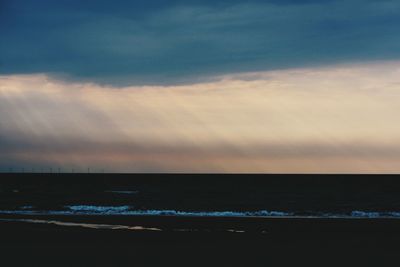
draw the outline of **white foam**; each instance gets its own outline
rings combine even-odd
[[[378,218],[386,215],[383,213],[377,212],[373,212],[357,211],[352,211],[351,214],[352,217],[356,217],[359,218],[363,217],[368,218]]]
[[[67,206],[68,209],[74,212],[82,212],[91,213],[110,214],[117,214],[129,211],[130,207],[126,205],[122,206],[103,206],[85,205],[76,205],[72,206]]]
[[[318,213],[306,215],[300,215],[292,212],[260,210],[258,211],[190,211],[168,210],[136,210],[131,206],[126,205],[122,206],[108,206],[86,205],[72,205],[64,207],[64,210],[35,210],[30,207],[32,206],[24,206],[17,210],[0,210],[0,214],[38,215],[121,215],[144,216],[182,216],[205,217],[278,217],[301,218],[354,218],[395,218],[400,219],[400,211],[386,211],[382,212],[372,211],[363,211],[357,210],[347,213]]]
[[[188,211],[166,210],[129,210],[129,206],[106,207],[102,206],[97,206],[75,205],[73,206],[66,206],[69,210],[78,213],[103,214],[128,215],[139,215],[170,216],[198,216],[205,217],[203,216],[222,217],[232,217],[255,216],[289,216],[293,214],[279,211],[267,211],[265,210],[248,212],[228,211]]]
[[[293,216],[293,214],[291,213],[279,211],[265,211],[267,210],[242,212],[236,211],[188,211],[166,210],[132,210],[130,206],[105,206],[83,205],[72,205],[70,206],[65,206],[66,210],[48,210],[44,211],[38,210],[28,210],[24,209],[18,210],[0,210],[0,214],[9,214],[32,215],[104,215],[131,215],[154,216],[186,216],[209,217],[276,217]]]

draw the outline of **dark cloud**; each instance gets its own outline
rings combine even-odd
[[[87,1],[3,0],[0,4],[0,74],[33,73],[47,73],[68,79],[97,82],[115,85],[140,84],[160,84],[193,82],[224,73],[263,70],[340,62],[398,58],[400,54],[400,38],[398,31],[400,24],[400,2],[387,0],[383,1],[340,0],[334,1],[297,1],[293,0],[279,1],[182,1],[176,0],[140,1]]]

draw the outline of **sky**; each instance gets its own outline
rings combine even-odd
[[[185,1],[164,0],[154,1],[1,0],[0,6],[0,171],[38,171],[59,170],[65,172],[77,171],[136,172],[309,173],[400,173],[400,43],[400,1],[343,0]]]

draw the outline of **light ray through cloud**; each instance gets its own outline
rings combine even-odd
[[[99,168],[111,171],[164,172],[331,172],[400,172],[400,126],[397,122],[400,115],[400,61],[383,61],[359,64],[348,64],[319,67],[232,74],[215,77],[209,82],[170,86],[133,86],[118,88],[96,84],[60,81],[43,74],[19,75],[4,75],[0,77],[0,154],[1,166],[4,170],[12,166],[62,166],[66,168]]]

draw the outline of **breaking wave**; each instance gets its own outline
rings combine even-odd
[[[134,210],[129,206],[106,206],[84,205],[73,205],[71,206],[65,206],[66,210],[49,210],[45,211],[41,210],[28,210],[24,209],[14,210],[0,210],[0,214],[42,215],[40,214],[59,215],[131,215],[154,216],[196,216],[203,217],[207,216],[214,217],[265,217],[288,216],[292,216],[292,213],[279,211],[268,211],[264,210],[258,211],[247,211],[243,212],[235,211],[188,211],[166,210]]]
[[[96,214],[104,214],[127,215],[139,215],[170,216],[202,216],[225,217],[231,217],[254,216],[289,216],[293,214],[287,212],[273,211],[264,211],[266,210],[248,212],[228,211],[188,211],[166,210],[130,210],[130,206],[119,206],[115,207],[97,206],[77,205],[75,206],[66,206],[69,210],[77,213]]]
[[[132,207],[127,205],[121,206],[108,206],[86,205],[71,205],[69,206],[65,206],[63,210],[36,210],[31,206],[23,206],[16,210],[0,210],[0,214],[38,215],[121,215],[144,216],[182,216],[205,217],[274,217],[313,218],[396,218],[400,219],[400,211],[387,211],[383,212],[371,211],[363,211],[357,210],[346,213],[332,213],[298,214],[294,212],[261,210],[257,211],[190,211],[168,210],[137,210]]]
[[[67,207],[69,211],[80,213],[90,213],[111,214],[121,214],[129,211],[130,207],[131,206],[124,205],[126,206],[104,206],[84,205],[75,205],[73,206],[65,206]]]

